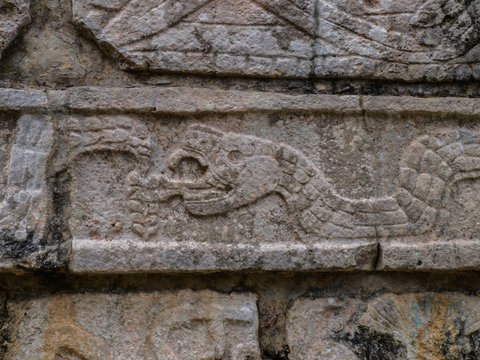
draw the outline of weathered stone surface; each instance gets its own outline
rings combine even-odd
[[[231,91],[213,90],[202,88],[189,88],[185,87],[171,88],[146,87],[140,88],[117,88],[79,87],[69,89],[64,92],[65,96],[63,105],[72,111],[81,112],[95,112],[100,113],[119,112],[157,114],[182,116],[189,115],[202,115],[206,113],[230,113],[255,111],[260,112],[274,112],[289,111],[351,114],[352,113],[361,114],[360,96],[310,95],[290,95],[253,91]],[[468,102],[462,111],[478,106],[480,102],[473,99],[461,99]],[[451,108],[447,106],[442,107],[439,101],[437,111],[446,111]],[[405,97],[404,102],[412,102],[413,98]],[[419,103],[417,108],[422,109],[423,103]]]
[[[0,176],[0,260],[1,267],[8,267],[19,264],[20,265],[36,267],[43,253],[41,243],[45,236],[50,224],[48,205],[49,201],[47,186],[48,161],[52,154],[53,142],[53,128],[48,117],[37,115],[23,115],[17,118],[5,114],[0,123],[0,160],[2,164]]]
[[[479,130],[475,120],[479,109],[478,99],[421,99],[409,97],[374,97],[311,95],[294,96],[270,93],[177,88],[108,89],[88,88],[43,92],[3,89],[2,110],[59,112],[60,129],[49,192],[44,197],[55,197],[56,179],[61,179],[63,196],[54,199],[62,208],[48,207],[44,214],[53,212],[66,217],[41,223],[60,228],[55,236],[66,245],[71,231],[73,237],[72,269],[82,272],[175,271],[352,269],[373,270],[375,264],[381,270],[478,269],[477,211],[476,206]],[[45,235],[42,229],[37,238]]]
[[[260,359],[260,351],[257,336],[258,320],[256,297],[250,294],[236,293],[225,295],[209,291],[185,291],[174,292],[134,293],[120,294],[94,294],[60,295],[28,301],[12,306],[11,311],[21,311],[17,334],[7,356],[8,359],[36,359],[40,360],[73,359],[106,360],[111,359],[155,359],[170,360],[207,359],[240,360]]]
[[[297,77],[307,77],[312,71],[312,63],[314,36],[314,1],[310,0],[289,1],[285,0],[272,1],[258,0],[217,0],[213,1],[201,0],[163,1],[157,2],[143,1],[73,0],[75,21],[91,34],[100,45],[109,51],[123,58],[125,67],[129,69],[184,72]]]
[[[38,111],[44,110],[47,106],[48,102],[46,94],[42,91],[30,90],[24,90],[10,89],[4,88],[0,90],[0,110],[13,111],[40,110]]]
[[[14,40],[18,33],[19,29],[30,21],[30,0],[0,0],[0,58],[1,58],[3,50]]]
[[[479,355],[478,344],[480,340],[479,314],[479,298],[456,293],[447,293],[421,292],[397,295],[393,294],[386,294],[367,300],[346,297],[340,298],[298,299],[290,310],[287,322],[287,333],[290,351],[289,359],[315,360],[326,359],[332,360],[381,359],[405,359],[409,360],[432,359],[476,359]]]
[[[466,2],[459,0],[411,0],[382,2],[310,0],[295,1],[281,0],[270,2],[262,0],[222,1],[164,1],[159,4],[139,1],[126,1],[75,0],[74,5],[75,20],[104,48],[122,58],[127,69],[163,71],[294,77],[350,77],[433,81],[478,79],[480,61],[478,43],[480,4],[477,0]]]
[[[439,0],[405,1],[337,1],[319,0],[317,12],[319,16],[316,46],[315,73],[319,76],[364,77],[373,77],[385,79],[400,79],[409,81],[428,80],[468,80],[479,75],[475,70],[479,62],[479,27],[480,1]]]
[[[400,210],[393,198],[358,200],[339,195],[320,169],[303,153],[284,143],[265,139],[238,132],[228,132],[190,120],[182,124],[120,116],[86,116],[74,115],[66,122],[63,129],[72,179],[70,228],[74,237],[72,266],[75,271],[95,271],[176,270],[197,271],[255,269],[371,269],[376,255],[376,225],[384,218],[383,212],[394,214]],[[263,121],[254,120],[255,115],[251,114],[252,120],[236,126],[266,131],[271,126]],[[277,134],[301,146],[304,139],[285,129]],[[358,209],[364,215],[351,215]],[[407,221],[404,215],[397,221]],[[292,129],[296,126],[292,123],[287,126]]]
[[[480,244],[477,238],[473,240],[437,241],[431,241],[424,243],[418,243],[383,240],[380,241],[380,249],[379,260],[377,264],[377,270],[450,270],[448,271],[478,269],[480,266]]]
[[[412,258],[419,268],[450,269],[453,262],[418,261],[418,256],[404,256],[405,266],[401,266],[401,255],[389,250],[389,244],[399,244],[403,252],[430,242],[437,248],[450,243],[466,251],[477,248],[475,200],[471,197],[476,192],[478,126],[468,122],[476,116],[478,100],[472,99],[445,102],[435,99],[307,95],[302,96],[189,89],[115,89],[81,88],[55,94],[55,107],[59,109],[61,100],[70,111],[79,113],[61,121],[63,137],[59,146],[64,150],[57,158],[57,171],[68,173],[71,179],[69,225],[73,238],[72,270],[82,272],[174,271],[349,269],[373,270],[380,243],[381,257],[377,269],[412,269]],[[476,268],[475,256],[457,256],[454,268]],[[460,221],[450,221],[456,214],[463,214]],[[451,117],[439,126],[438,118]],[[114,115],[119,112],[139,113],[128,115]],[[105,114],[85,115],[93,111]]]

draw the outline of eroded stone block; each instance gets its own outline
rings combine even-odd
[[[12,115],[3,115],[0,124],[0,160],[1,164],[0,183],[0,262],[3,268],[18,264],[34,266],[38,265],[36,256],[40,256],[39,252],[49,226],[49,199],[47,187],[48,162],[52,154],[53,140],[53,128],[48,117],[40,115],[23,115],[18,118]]]
[[[62,123],[64,156],[61,163],[72,178],[68,224],[73,236],[72,270],[81,272],[176,271],[353,269],[373,270],[375,262],[378,269],[462,269],[476,268],[478,250],[476,194],[479,174],[478,145],[480,131],[476,122],[467,120],[476,114],[475,103],[469,100],[450,107],[435,99],[385,98],[379,99],[351,97],[291,96],[269,94],[263,103],[259,94],[246,95],[241,92],[201,91],[182,92],[177,89],[148,90],[130,89],[119,100],[112,94],[85,88],[71,94],[68,105],[70,109],[83,112],[112,107],[113,111],[139,112],[131,115],[72,115]],[[310,110],[300,115],[297,110],[308,102]],[[163,105],[155,106],[155,98],[161,95]],[[437,116],[451,115],[439,125]],[[360,107],[370,105],[362,117]],[[428,256],[419,255],[420,247]]]
[[[316,44],[315,75],[330,77],[332,76],[392,79],[399,79],[411,81],[431,80],[468,80],[472,78],[475,66],[479,61],[479,25],[480,1],[442,0],[433,0],[375,1],[318,0],[318,23]]]
[[[287,333],[291,359],[314,360],[327,359],[331,360],[358,359],[406,359],[410,360],[431,359],[450,359],[475,358],[479,356],[478,344],[480,340],[479,328],[479,298],[456,293],[420,293],[397,294],[386,294],[367,300],[346,297],[340,298],[298,299],[290,310],[287,322]]]
[[[195,118],[182,122],[126,116],[72,116],[65,124],[64,134],[72,180],[70,228],[74,237],[72,267],[76,271],[199,271],[257,269],[371,269],[376,253],[376,227],[387,221],[386,227],[399,222],[408,222],[406,216],[390,219],[402,210],[393,198],[354,199],[341,196],[323,174],[320,149],[314,150],[316,134],[308,132],[307,139],[294,130],[295,124],[290,122],[286,128],[271,133],[268,117],[258,121],[252,113],[249,120],[235,125],[236,131],[228,131],[219,121],[203,119],[201,125]],[[287,144],[288,140],[304,151]],[[250,135],[261,131],[263,137]],[[304,153],[315,151],[311,156],[316,162]]]
[[[198,359],[245,360],[260,359],[258,339],[258,316],[255,295],[236,293],[228,295],[207,291],[194,291],[186,290],[173,293],[101,294],[60,295],[16,303],[16,309],[21,312],[17,333],[8,354],[8,359],[37,359],[41,360],[72,359],[106,360],[111,359],[179,360]]]
[[[289,1],[285,0],[270,1],[260,0],[217,0],[213,1],[201,0],[162,1],[122,0],[115,1],[103,0],[74,0],[73,4],[75,21],[94,37],[101,47],[112,53],[123,58],[125,67],[129,69],[161,71],[297,77],[306,77],[312,72],[311,59],[313,55],[314,19],[314,1],[310,0]]]
[[[0,58],[3,51],[16,37],[20,28],[30,22],[30,0],[0,0]]]

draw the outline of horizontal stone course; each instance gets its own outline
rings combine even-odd
[[[25,224],[6,233],[2,269],[6,271],[27,267],[66,267],[75,272],[125,273],[130,272],[303,271],[441,270],[445,271],[478,269],[475,223],[475,197],[480,137],[475,120],[478,116],[478,99],[304,95],[183,88],[121,88],[76,87],[63,90],[48,91],[0,89],[1,108],[12,120],[14,134],[19,125],[32,132],[25,141],[33,141],[15,161],[11,156],[20,150],[12,136],[3,146],[5,163],[18,168],[35,166],[39,173],[23,184],[34,197],[26,197]],[[17,172],[5,167],[3,183],[20,184]],[[14,245],[32,241],[29,233],[38,235],[25,254],[16,254]],[[63,229],[60,238],[51,224]],[[52,200],[63,207],[55,211]],[[27,150],[45,146],[41,152]],[[458,223],[450,220],[462,213]],[[59,252],[58,246],[73,251]],[[60,243],[51,244],[53,235]]]

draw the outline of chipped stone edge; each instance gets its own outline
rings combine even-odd
[[[378,247],[376,239],[366,240],[330,241],[312,245],[276,243],[256,245],[252,244],[217,244],[193,242],[141,242],[134,240],[121,240],[103,241],[84,239],[74,239],[72,244],[73,248],[71,256],[70,271],[77,273],[124,273],[147,272],[198,272],[203,273],[221,271],[349,271],[373,271]]]

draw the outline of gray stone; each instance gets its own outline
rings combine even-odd
[[[47,97],[44,91],[29,90],[5,89],[0,89],[0,110],[15,111],[23,111],[42,110],[46,109],[47,105]]]
[[[273,1],[255,0],[250,1],[220,0],[211,1],[201,0],[164,1],[160,3],[141,1],[75,0],[73,4],[75,21],[96,39],[99,45],[108,51],[122,58],[127,69],[182,72],[296,77],[308,77],[312,71],[311,59],[313,55],[314,29],[314,1],[308,0],[293,2],[282,0]]]
[[[17,331],[7,356],[11,359],[34,359],[43,360],[66,359],[111,360],[116,359],[174,360],[203,359],[242,360],[260,359],[260,351],[258,341],[258,317],[255,294],[235,293],[226,295],[209,291],[196,291],[185,290],[177,292],[134,293],[118,294],[95,294],[59,295],[20,302],[9,309],[13,313],[18,312],[19,322]]]
[[[3,133],[0,154],[3,165],[1,174],[0,191],[0,262],[2,269],[18,265],[33,267],[41,266],[42,258],[47,262],[45,251],[41,244],[47,236],[47,232],[50,225],[49,198],[47,188],[48,163],[53,147],[53,128],[47,116],[22,115],[17,119],[7,117],[7,121],[3,121],[0,129]]]
[[[148,2],[126,1],[75,0],[74,5],[75,21],[90,34],[107,51],[121,57],[125,68],[138,70],[232,74],[281,77],[351,77],[426,81],[470,80],[475,73],[475,67],[478,62],[478,21],[480,5],[477,0],[468,3],[458,0],[434,0],[387,2],[304,0],[294,3],[286,0],[268,1],[261,0],[172,2],[168,1],[153,5]]]
[[[470,54],[478,53],[478,20],[480,5],[479,1],[467,2],[453,0],[395,1],[372,2],[339,0],[335,1],[318,0],[317,12],[319,17],[316,44],[315,74],[319,76],[360,77],[365,78],[398,79],[410,81],[433,80],[469,80],[472,73]]]
[[[479,322],[480,318],[478,297],[468,296],[457,293],[443,293],[421,292],[397,295],[393,294],[385,294],[366,300],[346,297],[340,298],[298,299],[289,311],[287,323],[287,334],[291,360],[317,360],[324,359],[335,360],[372,358],[377,359],[403,359],[410,360],[433,359],[456,359],[476,357],[478,353],[475,345],[479,340]]]
[[[302,269],[371,269],[377,254],[375,225],[384,223],[384,212],[395,212],[399,209],[393,198],[359,200],[342,197],[327,181],[322,171],[301,152],[285,144],[241,133],[227,132],[207,125],[161,123],[120,116],[86,116],[74,115],[64,124],[65,146],[68,150],[67,164],[72,178],[70,227],[73,237],[72,270],[77,271],[121,272],[132,271],[201,271],[254,269],[277,270]],[[269,126],[255,120],[250,126]],[[366,216],[351,214],[358,210]],[[299,145],[304,140],[292,138]],[[172,146],[165,147],[167,137]]]
[[[206,113],[229,113],[253,111],[270,112],[293,111],[336,113],[347,114],[354,113],[361,114],[360,100],[359,96],[311,95],[288,95],[272,93],[249,91],[226,91],[184,87],[172,88],[145,87],[139,88],[118,88],[80,87],[78,88],[71,88],[65,91],[65,101],[68,109],[75,112],[93,111],[101,113],[115,112],[142,113],[166,115],[202,115]],[[471,101],[472,106],[477,103],[472,99],[465,99]],[[407,99],[406,101],[413,101],[412,97]]]
[[[434,241],[423,243],[404,242],[381,240],[381,251],[377,268],[379,270],[450,270],[465,270],[478,269],[480,266],[480,244],[477,239],[472,240]]]
[[[30,22],[30,0],[0,0],[0,59],[3,51],[18,35],[19,29]]]

